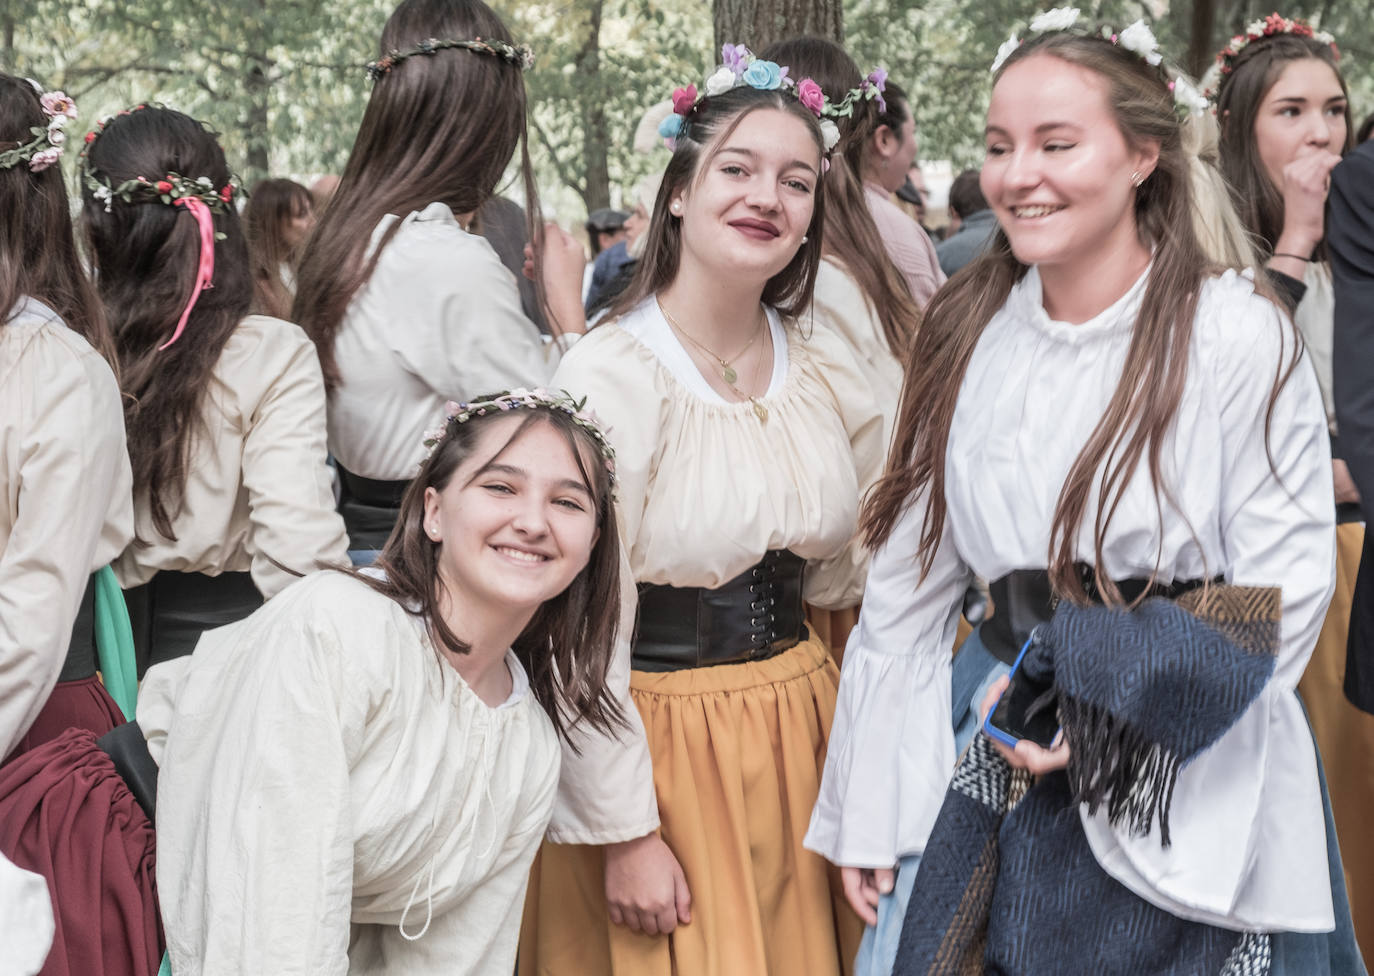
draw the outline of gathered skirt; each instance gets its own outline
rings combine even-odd
[[[837,870],[801,845],[818,791],[840,676],[825,644],[814,638],[766,661],[659,673],[633,672],[632,697],[642,717],[651,754],[664,840],[683,866],[692,900],[692,921],[666,936],[641,935],[610,922],[604,898],[604,860],[600,846],[544,844],[532,873],[520,948],[520,976],[791,976],[826,976],[849,972],[863,926],[843,897]]]
[[[96,745],[94,733],[83,729],[70,729],[0,767],[0,852],[19,867],[42,876],[47,882],[56,924],[53,945],[40,976],[152,976],[157,973],[164,946],[155,885],[155,845],[153,828],[112,764],[111,758]]]
[[[53,740],[69,728],[87,729],[99,737],[125,722],[124,716],[97,676],[59,682],[29,729],[5,761],[10,761],[38,746]]]
[[[1374,808],[1374,715],[1354,707],[1342,691],[1347,658],[1347,641],[1354,591],[1364,540],[1364,527],[1356,522],[1337,526],[1336,587],[1317,644],[1299,686],[1324,765],[1356,934],[1365,957],[1374,959],[1374,834],[1367,825]]]

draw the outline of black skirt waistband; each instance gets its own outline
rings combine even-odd
[[[264,600],[247,572],[228,572],[213,576],[200,573],[161,571],[146,584],[124,591],[133,631],[139,679],[151,665],[189,654],[205,631],[241,620],[262,606]]]
[[[92,677],[97,671],[97,650],[95,640],[94,606],[95,578],[94,573],[88,578],[71,634],[67,655],[58,680],[63,683]]]
[[[338,510],[344,521],[349,538],[349,548],[355,550],[382,549],[399,517],[400,503],[410,480],[393,481],[364,478],[348,471],[335,460],[335,467],[339,475],[341,491]]]
[[[1015,570],[989,584],[993,607],[993,615],[982,623],[979,635],[986,649],[1001,661],[1009,665],[1013,664],[1035,627],[1050,620],[1059,601],[1052,591],[1048,570]],[[1142,597],[1160,596],[1173,599],[1205,584],[1203,580],[1176,581],[1171,583],[1151,583],[1150,579],[1130,578],[1114,582],[1127,605]],[[1078,563],[1080,578],[1090,602],[1103,603],[1097,584],[1093,567]]]
[[[639,585],[639,612],[632,654],[633,669],[660,672],[767,659],[794,646],[806,637],[802,596],[805,560],[788,550],[769,550],[757,564],[715,589],[651,584]]]

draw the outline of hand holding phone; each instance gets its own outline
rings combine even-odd
[[[993,685],[983,703],[983,728],[1004,758],[1016,768],[1024,768],[1038,775],[1067,766],[1070,750],[1062,738],[1055,707],[1045,707],[1031,715],[1031,706],[1052,688],[1052,675],[1039,673],[1035,667],[1027,665],[1027,653],[1032,641],[1026,641],[1010,675]]]

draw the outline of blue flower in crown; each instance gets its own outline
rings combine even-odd
[[[752,88],[763,90],[776,90],[782,86],[785,75],[785,69],[780,68],[776,63],[760,59],[752,61],[744,71],[741,79]]]
[[[684,123],[683,116],[675,114],[669,114],[660,123],[658,129],[658,133],[660,137],[671,140],[676,139],[681,133]]]

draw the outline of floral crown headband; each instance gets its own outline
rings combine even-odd
[[[1203,80],[1205,96],[1215,103],[1223,79],[1233,72],[1236,61],[1242,51],[1253,43],[1269,37],[1286,34],[1309,38],[1329,46],[1336,60],[1342,57],[1331,33],[1315,30],[1307,23],[1298,19],[1287,19],[1276,13],[1272,13],[1267,17],[1253,22],[1247,26],[1244,33],[1234,36],[1225,48],[1218,52],[1214,63]]]
[[[1208,107],[1207,99],[1184,75],[1171,73],[1164,66],[1158,42],[1149,26],[1139,19],[1119,32],[1106,26],[1096,30],[1085,24],[1080,26],[1081,12],[1077,7],[1058,7],[1041,13],[1034,17],[1022,31],[1026,36],[1059,32],[1099,38],[1135,54],[1151,66],[1159,69],[1169,89],[1173,92],[1176,112],[1183,118],[1205,112]],[[1001,45],[990,69],[995,74],[1024,40],[1014,29],[1008,40]]]
[[[95,129],[88,133],[78,161],[82,182],[93,198],[103,203],[105,212],[110,212],[115,199],[125,204],[159,203],[184,209],[196,220],[199,232],[199,254],[196,278],[189,298],[170,338],[157,349],[165,350],[181,336],[201,293],[213,286],[215,242],[227,236],[214,230],[212,212],[225,214],[233,212],[233,198],[240,188],[238,179],[231,175],[225,184],[217,190],[209,177],[188,178],[172,171],[155,180],[141,175],[112,186],[108,178],[95,172],[88,157],[90,147],[114,118],[130,115],[147,107],[141,104],[99,120]]]
[[[673,112],[660,125],[658,131],[672,149],[684,133],[690,116],[704,99],[741,87],[792,92],[819,119],[825,149],[828,154],[838,142],[840,133],[832,118],[850,117],[859,101],[876,100],[881,111],[887,111],[883,95],[886,86],[887,70],[880,68],[873,70],[857,88],[851,89],[838,103],[832,103],[817,82],[807,77],[796,82],[789,77],[790,69],[756,57],[746,46],[726,43],[722,49],[722,63],[705,81],[703,94],[699,94],[695,84],[675,89],[672,96]]]
[[[517,66],[523,71],[529,70],[534,64],[534,54],[528,45],[512,45],[500,40],[485,40],[479,37],[472,39],[459,39],[443,40],[432,38],[422,41],[415,47],[404,51],[392,50],[382,57],[366,64],[366,71],[374,83],[390,72],[398,64],[411,57],[419,55],[433,55],[443,50],[460,49],[495,57]]]
[[[512,410],[541,408],[559,411],[569,416],[574,424],[586,431],[596,444],[613,488],[616,482],[615,452],[608,440],[600,420],[594,411],[586,409],[586,398],[576,399],[565,390],[554,392],[541,388],[519,388],[492,394],[471,402],[447,402],[445,407],[446,421],[444,426],[426,431],[423,442],[428,460],[453,427],[465,423],[473,418]]]
[[[31,141],[0,153],[0,170],[12,168],[22,162],[27,162],[31,172],[41,172],[56,163],[62,155],[66,138],[65,127],[68,121],[77,117],[78,112],[73,100],[60,91],[44,92],[36,83],[34,87],[39,91],[42,112],[48,120],[47,125],[30,127]]]

